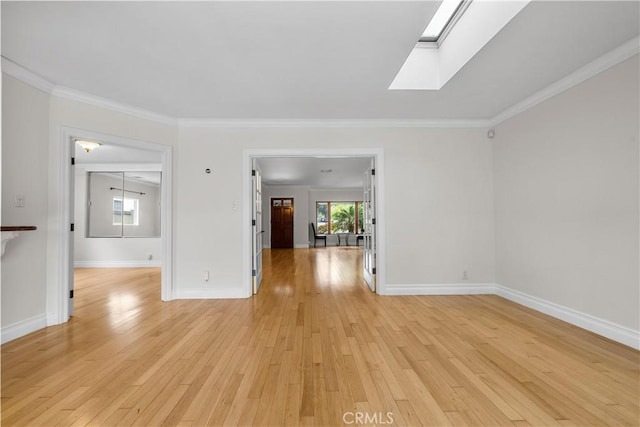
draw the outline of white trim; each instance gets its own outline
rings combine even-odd
[[[70,160],[72,156],[71,139],[77,137],[107,142],[113,145],[160,152],[163,177],[161,185],[161,266],[162,270],[161,281],[161,299],[166,302],[172,299],[172,286],[173,280],[172,259],[172,147],[164,145],[74,128],[62,127],[60,141],[61,146],[60,169],[60,192],[59,196],[60,212],[57,235],[59,252],[58,257],[59,270],[57,279],[58,301],[56,312],[48,313],[47,321],[51,324],[66,323],[69,317],[68,286],[70,279],[70,242],[71,238],[68,227],[71,221],[71,215],[69,203],[72,178]]]
[[[173,296],[174,299],[244,299],[248,297],[243,289],[238,289],[238,286],[221,287],[217,284],[215,288],[181,288],[175,289]]]
[[[217,119],[175,118],[62,86],[58,86],[2,56],[2,72],[36,88],[59,97],[76,101],[168,125],[190,128],[390,128],[489,128],[494,127],[548,99],[565,91],[635,55],[640,53],[640,37],[636,37],[534,94],[528,98],[506,109],[489,119]]]
[[[460,283],[458,284],[406,284],[402,285],[390,284],[387,285],[385,295],[397,296],[398,295],[464,295],[491,294],[495,294],[495,284],[489,283]]]
[[[640,53],[640,37],[635,37],[617,48],[600,57],[534,94],[522,101],[508,108],[490,119],[487,127],[493,127],[517,115],[522,113],[539,104],[569,89],[639,53]]]
[[[27,69],[5,57],[2,55],[1,67],[3,72],[29,85],[58,97],[81,102],[98,107],[121,113],[130,115],[168,125],[178,125],[178,120],[172,117],[161,114],[148,110],[136,107],[110,99],[101,97],[74,89],[58,85]]]
[[[147,110],[109,99],[101,97],[63,86],[55,86],[51,92],[52,96],[56,96],[62,98],[81,102],[98,107],[152,121],[168,125],[177,125],[178,121],[175,118]]]
[[[309,248],[309,244],[307,243],[305,244],[295,244],[294,247],[296,249],[307,249]]]
[[[0,342],[3,344],[31,333],[44,328],[48,326],[47,319],[47,315],[43,313],[1,328],[1,337]]]
[[[378,177],[377,188],[376,210],[377,216],[376,220],[378,225],[376,238],[377,242],[377,293],[384,294],[385,290],[386,258],[385,209],[384,149],[380,148],[336,148],[332,149],[320,148],[313,149],[305,148],[291,148],[287,149],[244,149],[242,158],[243,190],[243,224],[251,224],[252,216],[251,208],[252,204],[252,188],[251,171],[253,158],[269,157],[375,157],[376,173]],[[242,250],[243,257],[242,266],[243,270],[241,275],[243,288],[246,297],[252,295],[251,278],[252,244],[252,226],[243,227]]]
[[[165,124],[189,128],[388,128],[492,128],[548,99],[565,91],[635,55],[640,53],[640,37],[635,37],[579,69],[489,119],[219,119],[175,118],[125,104],[66,87],[58,86],[4,57],[1,62],[3,72],[27,84],[56,96],[85,103],[114,111]]]
[[[195,119],[183,118],[178,120],[179,126],[189,128],[386,128],[390,127],[395,128],[487,128],[490,122],[485,119]]]
[[[87,171],[93,171],[98,172],[103,171],[107,172],[114,171],[121,171],[125,172],[130,171],[134,172],[153,171],[162,172],[162,165],[159,163],[79,163],[76,156],[76,170],[81,169]]]
[[[150,260],[128,261],[103,261],[100,260],[96,261],[74,261],[74,267],[81,268],[136,268],[159,267],[163,266],[161,260]]]
[[[460,283],[458,284],[387,284],[385,295],[463,295],[486,294],[496,295],[581,328],[633,348],[640,350],[640,331],[629,328],[598,317],[527,294],[501,285],[490,283]]]
[[[496,295],[569,323],[615,341],[640,350],[640,331],[636,331],[632,329],[564,306],[499,285],[495,285]]]
[[[1,66],[2,72],[27,84],[37,89],[50,93],[54,90],[55,84],[48,80],[28,70],[3,56],[1,57]]]
[[[161,187],[161,237],[163,240],[161,250],[162,273],[161,296],[162,301],[170,301],[172,298],[172,291],[174,278],[173,273],[173,212],[172,208],[173,204],[173,154],[172,147],[167,147],[162,153],[162,162],[163,171]]]

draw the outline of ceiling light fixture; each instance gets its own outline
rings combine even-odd
[[[332,171],[332,169],[323,169],[319,171],[322,173],[331,173]]]
[[[97,142],[81,140],[77,140],[74,142],[80,146],[81,146],[84,151],[88,153],[95,149],[96,148],[97,148],[102,145],[101,144]]]

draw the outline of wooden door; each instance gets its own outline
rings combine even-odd
[[[294,210],[294,198],[271,198],[271,248],[293,248],[294,246],[293,232]]]

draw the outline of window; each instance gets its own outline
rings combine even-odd
[[[316,228],[318,234],[353,233],[360,233],[364,227],[363,220],[363,203],[359,201],[345,202],[338,202],[320,201],[316,203]]]
[[[113,197],[113,225],[132,225],[136,226],[139,225],[139,200],[136,198],[131,198]]]
[[[470,0],[443,0],[438,9],[429,23],[422,36],[419,42],[428,42],[437,43],[441,42],[451,28],[462,14],[470,2]]]

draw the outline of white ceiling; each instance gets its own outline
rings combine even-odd
[[[258,159],[258,165],[262,174],[262,182],[267,185],[293,185],[310,186],[316,188],[362,188],[365,171],[371,166],[371,158],[316,158],[300,157],[278,158],[267,157]]]
[[[2,2],[2,56],[57,85],[175,118],[252,119],[486,119],[492,117],[638,35],[640,10],[638,1],[532,1],[439,91],[392,90],[387,89],[436,9],[438,1],[195,2]]]

